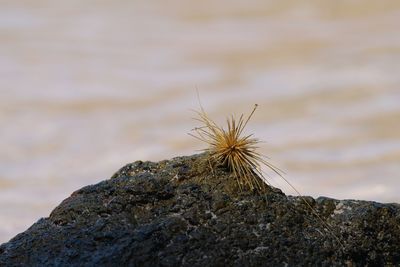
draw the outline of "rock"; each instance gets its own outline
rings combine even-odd
[[[279,189],[268,188],[261,195],[254,192],[239,192],[234,176],[221,167],[217,167],[212,172],[205,154],[186,157],[180,157],[158,163],[137,161],[122,168],[110,179],[78,190],[54,209],[48,218],[41,219],[28,229],[0,247],[0,266],[294,266],[376,266],[400,264],[400,205],[351,200],[338,200],[321,197],[317,199],[306,197],[313,209],[309,208],[301,197],[286,196]]]

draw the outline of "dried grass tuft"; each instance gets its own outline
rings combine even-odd
[[[260,191],[264,189],[267,182],[262,171],[262,165],[267,167],[277,174],[281,176],[281,171],[270,163],[266,161],[264,156],[257,152],[259,139],[253,137],[253,134],[247,135],[243,135],[244,129],[256,110],[258,105],[256,104],[250,115],[245,119],[243,113],[237,120],[232,116],[227,119],[227,128],[220,127],[211,119],[210,119],[202,107],[200,111],[195,111],[198,116],[197,120],[204,125],[197,127],[192,130],[196,133],[190,135],[208,144],[208,148],[203,150],[208,152],[211,160],[227,167],[234,175],[241,190],[246,189]]]
[[[247,135],[243,135],[244,129],[258,107],[257,103],[249,116],[245,120],[243,113],[237,120],[232,116],[227,119],[227,128],[220,127],[211,119],[208,116],[200,104],[201,111],[195,111],[199,117],[194,119],[203,124],[203,126],[194,128],[194,134],[188,133],[192,136],[208,144],[208,148],[203,150],[209,153],[211,161],[219,163],[225,166],[233,172],[239,186],[240,190],[247,189],[253,190],[260,192],[264,189],[268,182],[264,176],[261,168],[263,164],[282,178],[299,196],[312,212],[320,221],[328,233],[337,240],[340,245],[341,249],[345,249],[340,237],[335,234],[330,224],[322,219],[316,210],[312,206],[288,180],[282,175],[282,171],[264,159],[267,158],[256,151],[261,140],[253,137],[253,134]]]

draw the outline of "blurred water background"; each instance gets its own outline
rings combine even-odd
[[[186,134],[196,125],[191,109],[199,107],[195,87],[199,88],[202,104],[212,118],[223,124],[227,115],[249,113],[256,102],[260,106],[247,129],[265,142],[260,151],[272,157],[272,162],[287,172],[286,176],[304,195],[362,199],[400,203],[400,1],[263,1],[259,0],[215,1],[44,1],[0,1],[0,244],[24,230],[39,218],[48,216],[52,209],[77,188],[106,179],[126,163],[141,160],[158,161],[176,156],[192,154],[205,146]],[[296,194],[275,176],[270,182],[290,194]]]

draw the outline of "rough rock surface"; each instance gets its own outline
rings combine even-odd
[[[49,217],[41,219],[28,229],[0,247],[0,266],[294,266],[376,266],[400,264],[400,205],[350,200],[338,200],[321,197],[317,199],[307,197],[318,217],[312,211],[300,197],[287,196],[277,189],[270,188],[264,193],[240,192],[232,175],[221,167],[211,171],[205,154],[186,157],[180,157],[158,163],[137,161],[122,168],[110,179],[78,190],[56,207]]]

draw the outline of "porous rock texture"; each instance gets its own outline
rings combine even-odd
[[[137,161],[122,168],[108,180],[79,189],[54,209],[48,218],[42,218],[27,230],[0,246],[0,266],[379,266],[400,264],[400,205],[351,200],[338,200],[322,197],[316,199],[305,197],[315,210],[310,209],[300,197],[287,196],[278,189],[268,188],[262,193],[240,191],[233,176],[222,166],[211,169],[206,153],[187,157],[180,157],[155,163]]]

